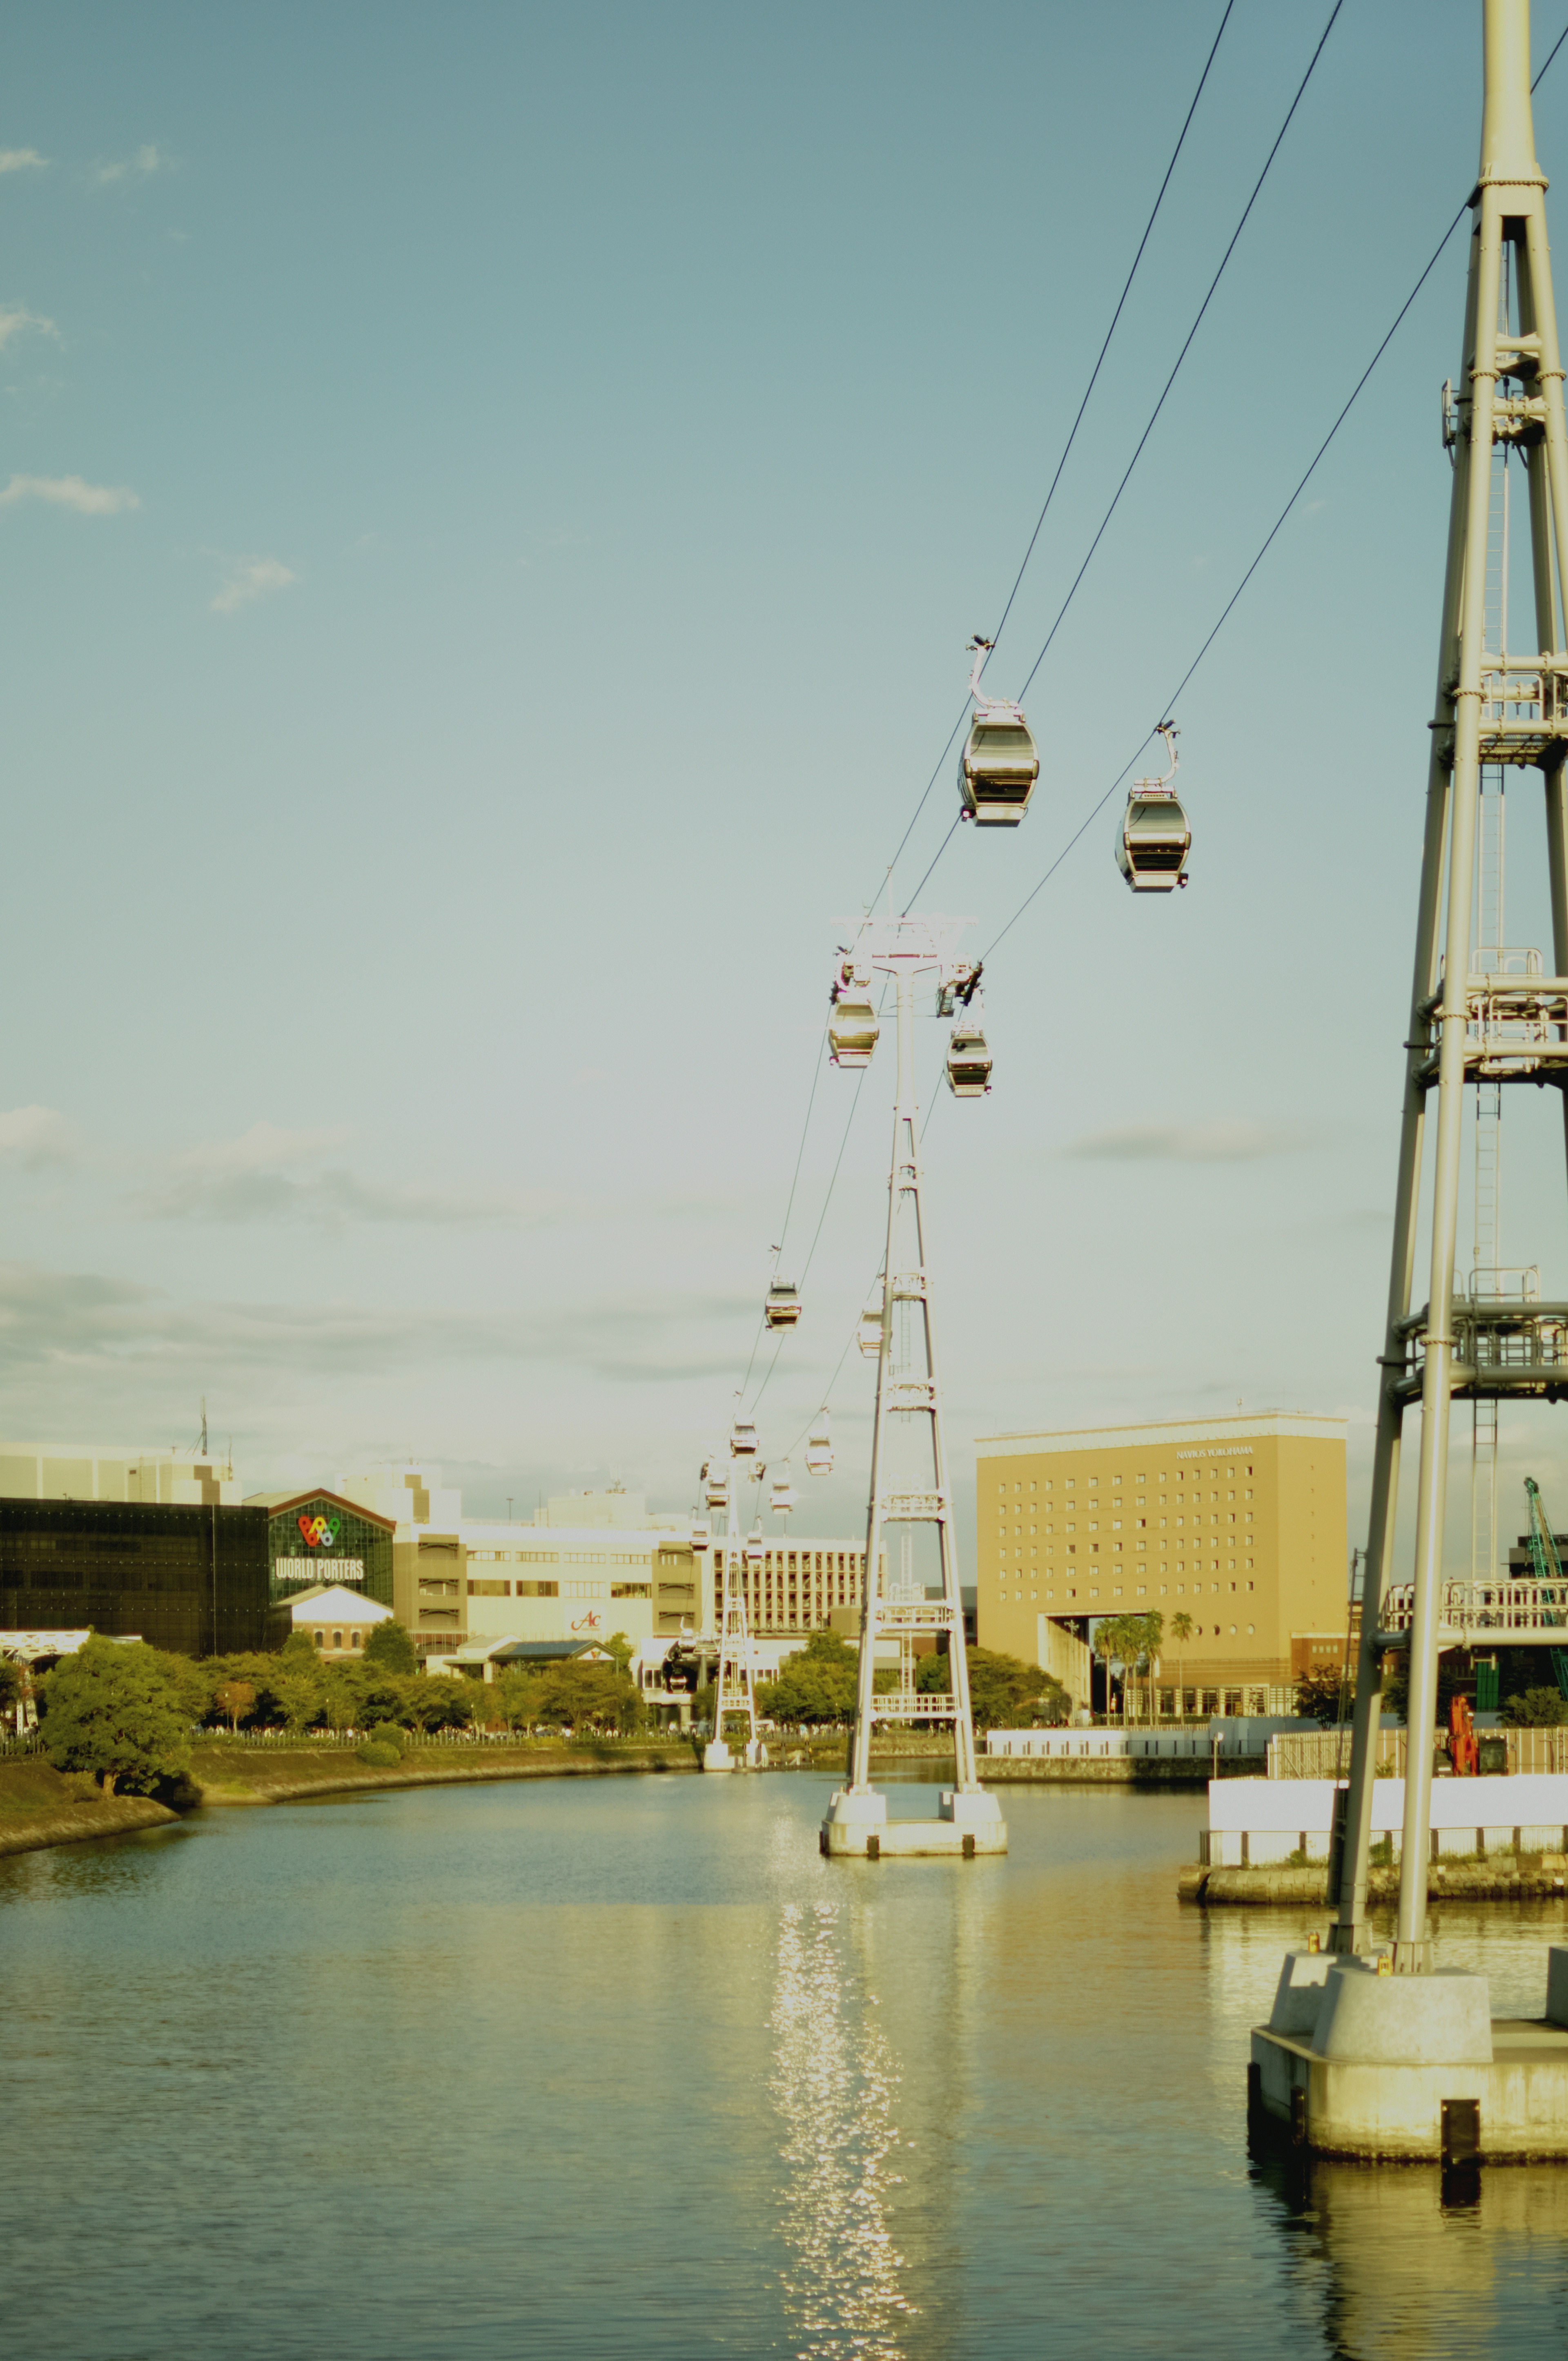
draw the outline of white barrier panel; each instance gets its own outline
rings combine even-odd
[[[1209,1782],[1205,1859],[1212,1867],[1277,1864],[1296,1859],[1310,1862],[1327,1860],[1336,1784],[1330,1780],[1274,1780],[1248,1778]],[[1485,1852],[1568,1851],[1568,1773],[1438,1778],[1431,1786],[1431,1828],[1438,1855],[1475,1855]],[[1372,1834],[1375,1845],[1390,1839],[1397,1856],[1402,1825],[1405,1782],[1401,1779],[1378,1779],[1373,1784]]]
[[[1212,1738],[1202,1733],[1168,1734],[1072,1729],[1059,1730],[992,1730],[987,1736],[986,1752],[989,1755],[1044,1759],[1212,1758]]]

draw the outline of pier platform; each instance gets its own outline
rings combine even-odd
[[[1373,1960],[1303,1950],[1287,1953],[1269,2023],[1252,2031],[1249,2078],[1250,2111],[1287,2129],[1293,2144],[1331,2156],[1468,2161],[1568,2158],[1568,1948],[1550,1949],[1546,2013],[1541,2019],[1492,2019],[1486,1979],[1458,1971],[1394,1977]]]
[[[937,1820],[889,1819],[886,1796],[874,1790],[835,1790],[820,1831],[820,1850],[825,1857],[876,1860],[938,1857],[965,1858],[1007,1852],[1006,1825],[996,1799],[983,1791],[943,1791]]]

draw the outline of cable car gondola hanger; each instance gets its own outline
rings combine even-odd
[[[973,819],[980,826],[1016,826],[1025,814],[1040,768],[1039,756],[1021,707],[1009,700],[986,697],[980,686],[981,674],[993,643],[977,633],[968,645],[974,658],[969,688],[975,708],[959,763],[960,819]]]
[[[1159,776],[1136,780],[1131,788],[1116,842],[1116,863],[1134,892],[1167,892],[1188,884],[1187,859],[1192,840],[1187,815],[1171,784],[1179,766],[1174,721],[1168,719],[1157,726],[1157,734],[1164,740],[1171,767]]]

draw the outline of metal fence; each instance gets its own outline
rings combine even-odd
[[[1349,1777],[1352,1733],[1346,1729],[1277,1735],[1268,1741],[1266,1775],[1271,1779],[1327,1779]],[[1477,1731],[1482,1747],[1490,1751],[1488,1742],[1501,1741],[1506,1750],[1505,1763],[1485,1766],[1508,1775],[1568,1773],[1568,1728],[1509,1728]],[[1403,1778],[1406,1771],[1408,1733],[1402,1730],[1381,1731],[1377,1741],[1376,1777]],[[1449,1751],[1446,1733],[1435,1735],[1435,1752],[1444,1758]]]

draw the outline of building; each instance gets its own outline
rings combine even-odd
[[[267,1510],[270,1595],[274,1601],[288,1599],[302,1587],[317,1587],[328,1582],[356,1589],[391,1612],[394,1599],[394,1521],[389,1517],[323,1488],[302,1492],[250,1495],[247,1504]]]
[[[587,1491],[549,1498],[542,1522],[550,1527],[686,1531],[690,1521],[673,1514],[648,1514],[645,1495],[629,1493],[619,1484],[601,1491]]]
[[[1263,1414],[1069,1432],[1002,1433],[977,1442],[977,1625],[980,1643],[1038,1662],[1082,1701],[1090,1696],[1090,1640],[1096,1620],[1124,1613],[1162,1612],[1166,1635],[1156,1693],[1162,1713],[1278,1710],[1299,1662],[1313,1659],[1296,1643],[1343,1632],[1347,1607],[1345,1421],[1272,1411]],[[1187,1641],[1177,1641],[1170,1627],[1184,1613],[1196,1627]]]
[[[0,1442],[0,1497],[38,1500],[77,1500],[192,1506],[238,1506],[242,1497],[230,1462],[222,1455],[176,1447]]]
[[[812,1630],[835,1628],[858,1634],[863,1600],[864,1543],[840,1537],[818,1538],[803,1535],[792,1540],[781,1535],[763,1540],[761,1557],[748,1564],[746,1587],[749,1627],[754,1637],[809,1633]],[[717,1542],[706,1554],[707,1570],[703,1578],[705,1630],[719,1630],[718,1587],[721,1578],[722,1545]],[[883,1559],[879,1597],[886,1586],[886,1560]]]
[[[259,1508],[123,1499],[37,1498],[0,1497],[0,1629],[63,1630],[87,1626],[108,1636],[139,1636],[155,1646],[195,1657],[258,1651],[269,1645],[267,1517]]]
[[[324,1661],[355,1661],[361,1657],[371,1630],[378,1621],[391,1620],[391,1609],[359,1587],[334,1583],[308,1589],[293,1588],[286,1598],[291,1631],[306,1632]]]
[[[348,1506],[365,1509],[392,1526],[392,1603],[394,1613],[411,1632],[417,1653],[425,1659],[449,1655],[461,1647],[467,1635],[461,1492],[441,1485],[439,1469],[419,1462],[381,1463],[336,1477],[332,1492]]]

